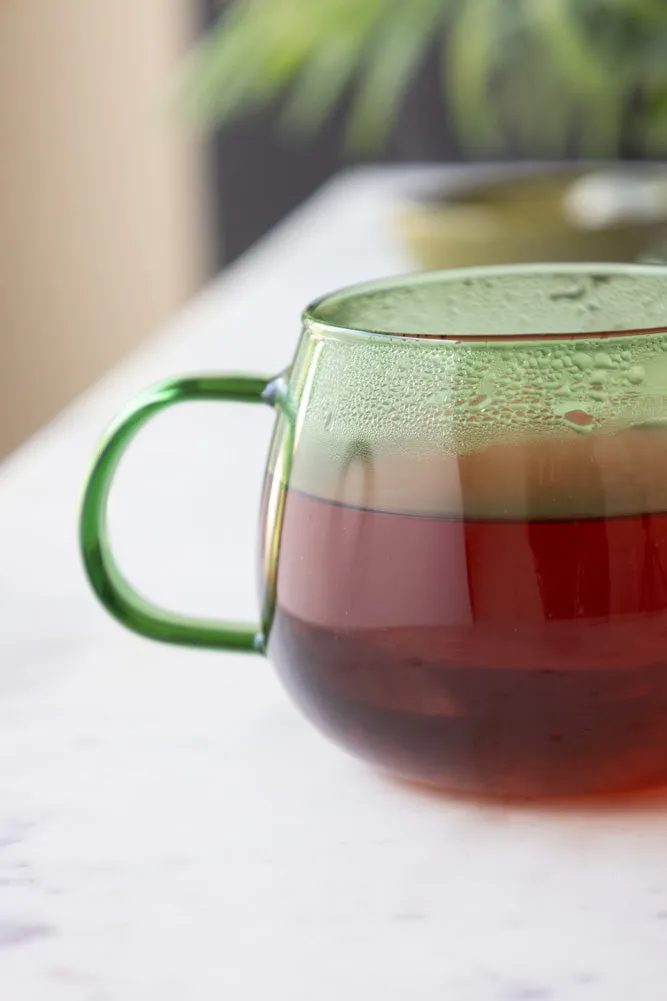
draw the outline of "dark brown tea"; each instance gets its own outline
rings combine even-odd
[[[402,503],[411,495],[413,510],[391,511],[296,491],[288,491],[281,536],[275,615],[269,651],[290,691],[313,721],[351,751],[403,776],[464,791],[521,796],[565,795],[645,787],[667,780],[667,512],[625,512],[623,506],[661,491],[654,472],[656,432],[637,433],[625,442],[602,444],[594,455],[589,444],[577,442],[563,451],[506,452],[456,463],[457,515],[432,513],[436,494],[445,509],[452,506],[450,486],[434,490],[431,465],[425,487],[417,470],[398,469],[398,460],[374,467],[365,494]],[[617,513],[555,517],[551,499],[573,497],[576,486],[577,505],[617,508]],[[611,460],[623,448],[622,472]],[[451,468],[439,482],[451,482]],[[494,505],[501,516],[488,516]]]

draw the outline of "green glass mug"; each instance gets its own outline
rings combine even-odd
[[[637,789],[667,782],[667,268],[625,265],[531,265],[431,273],[370,284],[330,295],[307,309],[295,358],[287,373],[276,378],[215,375],[164,382],[138,399],[108,432],[88,478],[81,521],[82,552],[91,584],[108,610],[136,633],[171,643],[268,654],[295,700],[318,727],[349,750],[399,776],[464,792],[506,796],[563,796]],[[266,403],[278,413],[261,507],[261,623],[245,625],[184,619],[154,606],[135,592],[115,565],[105,530],[107,500],[117,464],[132,437],[154,413],[191,399]]]

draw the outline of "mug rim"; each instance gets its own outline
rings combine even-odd
[[[606,339],[619,339],[642,335],[662,335],[667,333],[667,265],[626,263],[567,262],[563,263],[532,263],[493,265],[403,273],[390,277],[352,284],[321,296],[310,303],[303,312],[302,320],[306,328],[319,334],[367,339],[436,342],[451,344],[483,343],[490,344],[514,342],[582,341]],[[400,332],[379,329],[371,330],[334,322],[317,314],[328,304],[342,303],[353,297],[384,291],[398,290],[441,282],[449,284],[461,280],[491,278],[501,276],[529,276],[539,274],[593,276],[647,276],[665,279],[666,285],[665,325],[628,328],[617,330],[527,333],[519,332],[500,334],[455,334]]]

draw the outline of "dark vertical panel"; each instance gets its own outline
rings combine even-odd
[[[212,150],[222,254],[227,261],[234,259],[341,167],[343,162],[340,152],[340,127],[338,122],[331,123],[315,139],[305,143],[296,143],[280,135],[275,128],[275,116],[269,112],[240,123],[212,140]]]

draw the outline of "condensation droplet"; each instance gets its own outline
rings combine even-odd
[[[597,368],[612,368],[614,363],[611,357],[607,352],[600,351],[595,353],[594,358],[594,363]]]
[[[634,365],[627,371],[627,376],[631,384],[638,385],[645,380],[645,369],[640,365]]]
[[[469,407],[471,411],[476,413],[484,410],[492,402],[489,396],[485,394],[481,394],[469,403]]]
[[[584,285],[577,281],[572,280],[553,290],[550,294],[550,299],[556,302],[561,300],[574,301],[581,299],[586,295],[586,289]]]
[[[594,363],[591,355],[584,352],[576,352],[573,358],[574,364],[581,370],[585,370],[592,367]]]
[[[585,411],[580,409],[567,411],[563,416],[565,420],[571,428],[579,433],[587,433],[591,431],[593,427],[594,419],[592,415]]]

